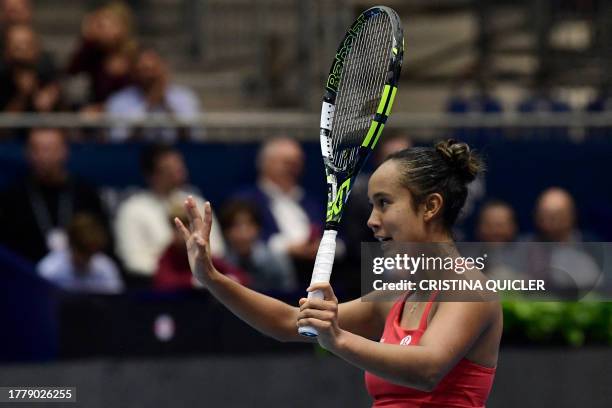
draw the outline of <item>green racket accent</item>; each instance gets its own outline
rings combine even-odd
[[[384,126],[385,125],[381,123],[376,134],[376,136],[372,145],[371,144],[371,149],[374,149],[380,136],[382,133]]]
[[[351,183],[351,179],[347,178],[342,184],[338,190],[335,198],[333,202],[328,202],[328,206],[327,213],[326,222],[335,221],[339,221],[339,217],[342,211],[343,206],[345,202],[348,197],[348,192],[350,191]]]
[[[384,127],[384,124],[377,121],[372,121],[368,132],[362,144],[362,147],[368,147],[372,150],[374,148],[382,131]],[[372,139],[374,139],[371,145]]]
[[[385,110],[385,106],[387,102],[389,95],[390,85],[385,85],[384,87],[383,94],[378,106],[377,113],[381,115],[383,115]]]
[[[387,105],[386,112],[385,110],[385,115],[388,116],[390,115],[392,106],[394,102],[395,97],[397,92],[397,87],[392,87],[392,89],[390,99]],[[386,88],[388,85],[385,87]]]
[[[363,147],[368,147],[369,144],[376,130],[378,123],[379,122],[373,121],[372,120],[370,127],[362,144]]]

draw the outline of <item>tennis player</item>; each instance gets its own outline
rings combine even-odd
[[[324,300],[301,299],[297,308],[244,287],[215,270],[211,262],[209,237],[211,225],[211,205],[206,202],[203,218],[190,197],[185,204],[189,214],[189,229],[176,219],[176,223],[185,238],[193,274],[214,296],[239,317],[261,332],[281,341],[315,341],[298,335],[297,327],[311,325],[320,333],[316,339],[321,346],[352,364],[366,371],[366,385],[376,407],[408,408],[412,407],[449,408],[484,407],[493,383],[503,323],[500,305],[497,301],[475,302],[436,302],[436,293],[408,292],[396,302],[364,302],[359,299],[339,304],[330,285],[326,283],[313,284],[307,291],[318,289],[324,292]],[[452,243],[451,229],[467,197],[467,185],[481,169],[482,163],[466,144],[448,140],[430,148],[411,148],[390,155],[373,174],[369,182],[368,195],[373,207],[368,224],[380,241]]]

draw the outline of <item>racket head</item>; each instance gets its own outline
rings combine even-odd
[[[395,11],[386,6],[375,6],[361,13],[347,31],[336,52],[325,86],[321,116],[320,135],[322,153],[328,182],[328,198],[326,218],[326,228],[336,228],[340,220],[354,180],[377,143],[389,116],[395,99],[403,58],[404,48],[403,31],[399,17]]]

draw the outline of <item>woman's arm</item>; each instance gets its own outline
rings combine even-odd
[[[192,197],[188,197],[185,203],[190,222],[189,229],[176,218],[175,222],[177,227],[181,232],[186,242],[191,269],[196,279],[206,287],[210,292],[214,296],[238,317],[262,333],[281,341],[290,341],[313,342],[316,340],[298,335],[297,326],[299,308],[291,306],[283,302],[250,289],[226,277],[216,270],[212,264],[210,252],[211,208],[210,203],[206,203],[204,207],[204,217],[201,216]],[[378,327],[372,327],[374,303],[357,301],[340,305],[340,323],[346,330],[353,331],[364,335],[375,332]]]
[[[326,297],[320,301],[311,300],[300,302],[301,308],[298,325],[311,325],[319,330],[318,342],[325,348],[352,364],[372,373],[393,383],[426,391],[431,391],[456,363],[466,355],[476,341],[492,322],[497,308],[494,302],[442,302],[418,346],[405,346],[388,344],[372,341],[344,330],[338,325],[336,316],[337,302],[330,285],[322,283],[312,286],[309,290],[321,289]]]

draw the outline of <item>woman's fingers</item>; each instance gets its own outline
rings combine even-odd
[[[324,296],[324,300],[329,301],[333,301],[337,302],[337,299],[329,282],[320,282],[312,284],[307,290],[309,292],[317,290],[323,291],[322,292]]]
[[[210,202],[207,201],[204,205],[203,229],[202,233],[205,240],[209,241],[212,223],[212,210]]]
[[[298,320],[303,319],[309,318],[313,318],[325,321],[332,321],[336,314],[332,311],[328,310],[307,309],[302,311],[298,315]]]
[[[174,220],[175,225],[178,230],[182,235],[185,241],[189,240],[190,234],[189,230],[185,227],[181,220],[177,217]]]
[[[185,202],[185,208],[189,221],[191,232],[199,231],[203,226],[203,221],[202,217],[192,196],[189,196]]]
[[[296,322],[298,327],[308,326],[313,327],[319,331],[322,331],[330,329],[332,327],[332,323],[329,321],[325,321],[313,318],[303,318],[305,319],[300,319]]]
[[[332,301],[324,301],[326,300],[311,298],[313,299],[306,299],[302,302],[300,299],[300,310],[312,309],[337,311],[337,303]]]

